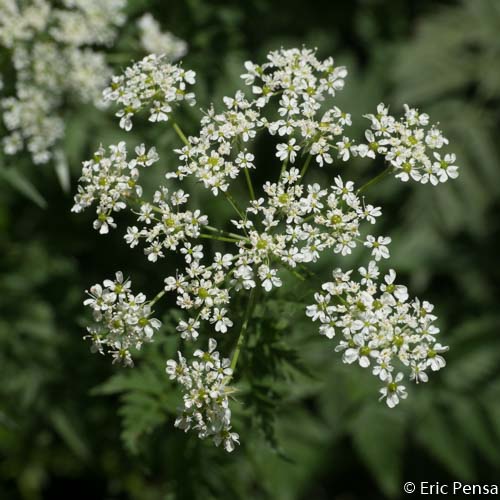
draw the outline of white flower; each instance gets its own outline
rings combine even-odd
[[[168,121],[168,117],[170,112],[172,111],[172,107],[167,103],[154,100],[150,112],[149,121],[153,122],[153,123],[157,122]],[[130,120],[127,125],[128,129],[127,131],[132,128],[132,123]],[[123,128],[126,128],[121,124],[120,126]]]
[[[401,302],[405,302],[408,298],[408,292],[406,287],[402,285],[395,285],[394,281],[396,277],[396,273],[392,268],[385,277],[384,275],[384,280],[386,284],[382,284],[380,288],[382,292],[383,291],[393,295]]]
[[[111,75],[103,49],[113,44],[120,28],[125,22],[125,2],[121,0],[91,0],[54,3],[43,0],[19,2],[9,0],[0,2],[0,43],[10,56],[14,85],[4,88],[5,95],[0,101],[2,116],[7,132],[2,140],[4,152],[8,155],[13,155],[24,149],[30,154],[34,163],[39,164],[53,161],[57,164],[65,163],[66,159],[61,144],[65,131],[63,107],[68,100],[102,107],[101,94]]]
[[[310,153],[315,157],[316,161],[321,168],[325,163],[330,164],[334,161],[329,153],[329,147],[326,142],[325,138],[321,138],[320,140],[314,143],[311,148]]]
[[[129,244],[131,248],[133,248],[138,245],[141,236],[141,232],[139,230],[136,226],[132,226],[127,228],[127,233],[124,237],[127,243],[128,244]]]
[[[449,179],[454,179],[458,177],[458,167],[454,164],[456,160],[456,156],[453,154],[446,154],[443,160],[438,152],[434,152],[433,155],[437,161],[433,163],[432,168],[433,173],[439,178],[439,182],[445,182]]]
[[[203,249],[202,245],[197,245],[193,247],[190,242],[186,242],[181,249],[181,253],[185,255],[185,260],[188,264],[195,260],[201,260],[203,257]]]
[[[176,328],[180,333],[182,338],[186,340],[195,340],[199,335],[198,330],[200,326],[200,322],[192,318],[191,318],[186,322],[181,320]]]
[[[440,354],[446,352],[449,348],[443,346],[439,343],[435,343],[433,347],[429,349],[427,353],[428,361],[428,365],[433,371],[437,371],[441,369],[447,365],[444,359]]]
[[[356,347],[351,347],[346,349],[343,356],[344,362],[350,364],[358,360],[360,366],[364,368],[368,367],[370,364],[370,357],[375,357],[378,355],[378,351],[372,348],[377,344],[373,342],[366,346],[363,335],[359,334],[353,336],[353,342]]]
[[[384,104],[378,105],[376,114],[366,116],[372,125],[365,133],[366,144],[354,145],[345,129],[352,124],[351,116],[329,102],[343,86],[347,72],[330,58],[322,61],[309,49],[272,51],[264,64],[245,63],[244,81],[251,88],[223,98],[220,111],[213,105],[203,113],[198,134],[187,137],[173,124],[184,145],[175,150],[179,160],[166,174],[167,184],[158,186],[151,199],[147,200],[138,181],[144,170],[159,160],[156,150],[142,144],[135,149],[135,157],[129,159],[125,142],[99,149],[92,160],[85,162],[73,210],[80,212],[95,203],[97,214],[96,228],[104,233],[115,226],[114,214],[129,207],[138,222],[127,229],[125,240],[132,248],[142,243],[147,260],[155,263],[172,251],[184,258],[173,260],[181,267],[165,279],[163,289],[151,302],[142,294],[132,294],[129,281],[121,276],[92,287],[85,304],[92,309],[96,325],[88,329],[95,350],[131,365],[131,352],[151,340],[161,324],[153,316],[152,308],[166,292],[173,295],[171,301],[183,313],[176,326],[181,340],[194,341],[208,329],[224,335],[237,322],[251,337],[252,322],[248,316],[232,317],[241,310],[233,305],[238,295],[261,285],[266,292],[282,286],[281,269],[307,282],[307,264],[317,262],[326,251],[346,257],[361,243],[371,251],[367,266],[358,268],[359,277],[337,268],[314,296],[314,303],[306,307],[306,316],[318,324],[319,334],[335,343],[332,353],[340,351],[343,363],[360,365],[382,382],[381,397],[391,409],[408,395],[402,382],[405,372],[414,382],[427,382],[428,374],[445,366],[443,354],[447,349],[436,340],[439,332],[431,303],[410,298],[406,286],[397,283],[395,270],[379,270],[380,261],[389,257],[390,237],[366,235],[365,226],[377,223],[382,209],[369,203],[351,180],[338,174],[326,185],[318,175],[313,182],[306,181],[311,169],[334,163],[330,152],[335,149],[343,162],[357,155],[370,158],[380,155],[397,178],[435,184],[456,176],[455,155],[435,152],[448,142],[429,122],[429,117],[406,105],[403,118],[395,119]],[[239,351],[229,339],[227,347],[235,353],[232,361],[220,355],[215,338],[208,339],[208,350],[195,349],[190,361],[182,354],[166,363],[166,373],[182,387],[183,403],[174,425],[232,451],[240,438],[231,425],[231,382]],[[194,102],[188,87],[194,83],[195,74],[153,55],[126,69],[106,90],[106,99],[118,103],[122,126],[130,128],[136,114],[145,108],[152,122],[166,120],[181,101]],[[194,205],[199,199],[190,189],[195,183],[227,203],[232,215],[215,227]],[[252,142],[259,134],[268,134],[278,143],[270,158],[255,159]],[[260,177],[253,169],[269,169],[269,180],[255,184]],[[248,187],[248,199],[237,199],[244,186]],[[200,243],[214,239],[214,248]],[[251,313],[253,301],[245,309]]]
[[[152,53],[140,61],[127,68],[123,75],[113,77],[111,86],[104,90],[103,96],[106,101],[115,101],[123,106],[115,115],[120,118],[120,127],[128,131],[132,128],[132,117],[145,107],[149,109],[149,120],[153,122],[166,121],[175,104],[185,101],[192,106],[195,101],[194,94],[187,91],[187,85],[192,85],[195,80],[195,73],[191,71],[185,71],[179,66],[166,62],[165,56]]]
[[[102,354],[107,353],[112,355],[114,361],[119,361],[130,367],[133,363],[130,349],[140,349],[143,343],[152,341],[155,331],[161,327],[161,322],[157,319],[151,317],[152,313],[151,304],[147,302],[146,297],[141,293],[134,295],[131,291],[131,281],[124,279],[123,273],[117,272],[114,280],[105,280],[102,286],[97,284],[90,288],[90,298],[85,300],[84,304],[92,309],[96,324],[87,328],[88,334],[86,338],[91,339],[94,349]]]
[[[223,333],[226,333],[229,328],[233,326],[233,322],[225,316],[227,312],[224,308],[218,309],[220,308],[214,308],[213,312],[213,316],[211,320],[212,323],[215,323],[215,331]]]
[[[356,157],[357,153],[357,148],[348,137],[343,137],[342,141],[335,143],[337,144],[339,157],[344,161],[348,161],[351,154]]]
[[[146,53],[153,53],[159,55],[165,55],[170,61],[174,61],[183,57],[187,52],[187,46],[186,42],[178,38],[169,32],[162,32],[159,24],[150,13],[146,13],[137,22],[141,32],[141,43]]]
[[[264,265],[259,268],[259,276],[262,281],[262,285],[264,289],[268,292],[274,287],[281,287],[282,283],[281,279],[277,275],[277,271],[273,269],[270,269],[268,266]]]
[[[300,146],[296,145],[296,138],[291,138],[288,143],[281,143],[277,145],[277,151],[276,155],[279,159],[283,161],[289,159],[290,163],[294,163],[297,155],[297,151],[300,151]]]
[[[179,362],[168,360],[166,364],[166,371],[170,378],[176,380],[184,389],[183,406],[174,425],[187,432],[192,429],[197,433],[200,439],[211,438],[216,446],[222,444],[227,452],[233,452],[235,444],[239,444],[239,436],[231,429],[231,413],[229,409],[228,396],[232,390],[228,384],[231,380],[232,372],[229,359],[221,358],[219,353],[216,349],[218,343],[213,339],[209,339],[209,346],[208,351],[197,350],[193,355],[198,359],[189,365],[179,352]]]
[[[399,403],[401,399],[406,399],[407,397],[406,387],[398,383],[403,380],[403,375],[400,371],[396,376],[394,380],[390,374],[387,379],[387,385],[379,390],[381,395],[380,400],[385,399],[386,403],[389,408],[393,408]]]
[[[377,261],[389,258],[390,254],[387,245],[391,244],[391,237],[386,237],[380,236],[376,239],[372,235],[368,235],[364,244],[367,247],[372,249],[372,254],[373,258]]]
[[[322,288],[326,293],[316,293],[314,297],[316,303],[306,308],[306,315],[321,322],[320,333],[330,338],[337,330],[343,337],[335,348],[335,352],[343,352],[342,359],[344,363],[351,364],[357,362],[363,368],[369,368],[374,360],[372,373],[387,385],[380,390],[383,398],[392,409],[401,399],[407,398],[405,388],[399,384],[403,377],[402,371],[393,379],[395,360],[399,365],[410,367],[410,378],[418,382],[428,381],[427,368],[435,371],[445,366],[445,362],[441,355],[447,348],[436,342],[435,337],[440,331],[432,324],[437,318],[432,314],[433,306],[427,302],[422,303],[417,298],[408,303],[408,295],[406,287],[396,284],[394,271],[390,270],[380,285],[377,281],[380,275],[376,261],[370,261],[367,268],[362,267],[357,270],[363,278],[360,283],[353,280],[350,271],[345,273],[337,269],[333,274],[333,282],[324,283]]]
[[[358,153],[362,156],[368,156],[374,158],[376,153],[382,155],[392,166],[395,173],[395,177],[404,182],[411,180],[425,184],[429,182],[436,186],[439,182],[446,182],[448,178],[455,179],[458,175],[458,168],[454,163],[456,158],[454,154],[446,154],[443,160],[440,154],[432,150],[443,148],[449,142],[434,125],[429,125],[429,116],[405,104],[405,116],[399,120],[388,114],[388,109],[381,103],[377,108],[377,115],[370,114],[365,115],[371,122],[371,129],[364,132],[368,144],[358,146]],[[437,161],[433,161],[430,152]]]

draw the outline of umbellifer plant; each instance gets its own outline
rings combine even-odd
[[[238,396],[232,381],[247,335],[251,335],[252,314],[257,302],[281,284],[285,275],[306,279],[302,271],[327,251],[345,257],[359,244],[367,247],[370,257],[356,272],[334,269],[332,277],[314,295],[314,302],[304,313],[319,325],[319,333],[334,342],[344,362],[369,369],[381,381],[380,398],[391,408],[408,396],[403,381],[406,376],[417,383],[428,381],[428,373],[446,366],[442,353],[448,349],[438,342],[432,303],[410,298],[406,287],[397,283],[395,270],[381,271],[378,266],[389,256],[390,237],[362,235],[362,226],[374,226],[382,210],[366,201],[364,191],[384,176],[393,175],[401,181],[436,184],[458,177],[454,154],[440,152],[449,143],[427,115],[405,105],[403,117],[395,119],[384,104],[378,105],[376,113],[366,115],[369,125],[363,143],[356,143],[344,133],[351,124],[351,115],[328,103],[343,88],[347,68],[335,65],[333,59],[318,60],[315,51],[304,48],[271,52],[263,65],[246,62],[242,78],[247,88],[224,100],[224,111],[218,112],[212,107],[203,113],[198,134],[187,138],[171,114],[177,105],[194,103],[195,73],[152,54],[115,77],[103,97],[118,104],[121,128],[131,130],[136,113],[148,112],[150,122],[170,122],[183,144],[176,152],[179,162],[166,172],[166,184],[158,187],[151,200],[146,200],[138,180],[142,171],[160,160],[154,147],[137,146],[131,158],[125,142],[99,149],[91,160],[85,162],[73,210],[79,212],[95,204],[97,216],[93,227],[104,235],[116,227],[115,214],[129,208],[137,217],[137,224],[127,228],[125,240],[132,247],[142,245],[149,262],[159,262],[168,251],[182,253],[186,268],[165,278],[165,287],[152,299],[132,291],[131,282],[121,274],[91,287],[85,304],[92,309],[95,322],[86,333],[98,353],[111,355],[114,361],[133,366],[132,352],[151,340],[162,323],[153,317],[153,308],[165,294],[174,294],[183,315],[176,328],[186,345],[200,341],[208,349],[196,349],[191,357],[179,351],[177,359],[166,360],[166,373],[182,387],[184,401],[174,425],[186,431],[191,430],[232,452],[240,437],[231,427],[230,399]],[[387,169],[360,187],[336,174],[328,185],[307,182],[311,168],[333,168],[329,165],[349,161],[352,156],[384,159]],[[190,206],[190,193],[181,189],[184,179],[193,178],[215,197],[224,197],[235,215],[230,221],[210,221],[198,206]],[[268,133],[275,139],[275,158],[256,159],[251,146],[258,134]],[[240,327],[227,358],[218,352],[216,337],[230,334],[235,324]],[[257,191],[252,180],[253,170],[266,167],[271,177]],[[227,244],[227,253],[210,253],[202,240],[215,239]],[[230,186],[238,181],[247,184],[248,198],[235,199]],[[235,318],[231,308],[237,294],[244,295],[245,311]]]

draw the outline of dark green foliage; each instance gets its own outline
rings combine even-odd
[[[191,499],[262,499],[403,498],[402,485],[406,480],[497,482],[500,459],[500,269],[498,265],[500,170],[498,136],[500,117],[500,5],[496,0],[410,1],[361,0],[314,7],[310,3],[255,0],[240,2],[193,0],[168,4],[146,0],[129,2],[132,19],[151,9],[166,28],[189,41],[191,49],[184,64],[197,70],[199,105],[205,107],[238,89],[241,64],[247,58],[261,59],[269,48],[304,44],[319,46],[320,56],[332,56],[351,70],[344,92],[339,95],[339,106],[353,111],[354,129],[361,136],[366,124],[359,114],[371,111],[381,99],[395,108],[405,102],[419,107],[440,122],[462,167],[458,181],[437,187],[405,185],[388,179],[365,195],[384,207],[383,233],[393,237],[391,265],[402,273],[412,293],[427,298],[436,305],[444,342],[450,345],[446,368],[427,383],[411,388],[408,400],[392,411],[377,401],[377,384],[363,369],[343,365],[331,342],[321,337],[303,314],[315,288],[340,263],[335,258],[322,261],[305,285],[290,274],[285,287],[256,307],[237,369],[233,413],[243,444],[231,456],[173,427],[180,394],[165,374],[165,360],[174,356],[179,346],[173,313],[167,311],[164,327],[156,342],[145,347],[132,370],[109,365],[108,360],[91,354],[82,336],[87,319],[82,308],[83,289],[121,269],[127,270],[139,289],[155,291],[162,285],[162,276],[177,266],[173,259],[158,270],[145,263],[140,251],[127,250],[119,233],[101,239],[90,228],[90,216],[70,214],[71,198],[62,192],[53,169],[33,166],[27,157],[0,159],[0,492],[1,499],[84,498],[155,500]],[[89,157],[101,140],[105,145],[123,137],[111,115],[88,108],[67,110],[65,147],[70,163],[72,191],[82,160]],[[179,144],[169,130],[137,124],[130,141],[156,144],[167,169],[176,161],[170,150]],[[139,54],[133,42],[133,23],[129,23],[115,52],[117,69]],[[370,178],[378,167],[359,162],[352,166],[353,179]],[[234,332],[220,337],[221,350],[228,355],[236,344],[237,323]],[[198,109],[190,109],[180,118],[188,132],[195,131]],[[226,221],[229,215],[222,206],[211,204],[214,216]],[[162,169],[151,175],[149,189],[163,179]],[[339,172],[333,167],[318,174],[330,179]],[[268,152],[268,144],[258,144],[256,154]],[[246,304],[235,305],[240,322]],[[198,204],[207,204],[205,194],[196,194]],[[1,68],[8,67],[5,54],[0,54]]]

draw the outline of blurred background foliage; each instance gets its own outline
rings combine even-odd
[[[250,343],[241,363],[244,380],[234,414],[244,445],[230,456],[172,428],[178,395],[164,374],[164,360],[176,351],[176,339],[171,335],[174,313],[166,311],[164,333],[143,351],[137,367],[131,371],[109,366],[108,360],[91,354],[81,338],[86,317],[82,307],[83,290],[121,268],[129,272],[137,288],[152,291],[161,287],[161,278],[138,252],[125,248],[119,231],[104,238],[91,229],[91,216],[70,214],[71,196],[63,192],[51,167],[34,167],[27,156],[8,160],[48,202],[42,210],[5,181],[0,186],[0,498],[33,500],[63,497],[142,500],[215,498],[310,499],[400,498],[404,481],[495,482],[500,469],[500,288],[500,268],[498,264],[500,167],[499,129],[500,113],[500,3],[496,0],[437,1],[433,0],[365,0],[314,2],[273,0],[164,2],[148,0],[129,0],[130,20],[113,51],[117,71],[136,56],[133,19],[150,10],[166,28],[187,41],[191,47],[184,64],[198,71],[198,106],[205,107],[236,91],[244,59],[263,60],[267,51],[282,46],[318,46],[320,57],[332,56],[351,70],[345,89],[338,97],[338,105],[354,115],[353,135],[362,136],[365,124],[361,116],[382,100],[399,109],[403,103],[420,106],[442,125],[462,167],[458,181],[435,188],[385,181],[367,195],[384,207],[383,233],[393,236],[392,263],[414,293],[435,302],[444,341],[450,345],[447,367],[424,386],[411,388],[409,399],[393,411],[376,402],[376,387],[368,373],[343,365],[331,347],[304,318],[303,310],[312,292],[312,287],[289,299],[297,284],[292,282],[256,311]],[[82,160],[89,157],[101,141],[105,145],[123,136],[112,116],[88,107],[67,110],[65,149],[70,161],[73,189]],[[156,144],[165,163],[175,161],[170,149],[179,145],[169,128],[144,126],[134,127],[133,141]],[[361,161],[352,163],[350,178],[361,181],[374,175],[381,166]],[[197,107],[178,118],[188,132],[196,132]],[[324,259],[315,268],[316,277],[328,276],[335,261]],[[163,177],[159,168],[150,179],[152,187]],[[337,171],[327,169],[319,174],[331,178]],[[269,147],[264,141],[257,146],[263,155]],[[349,263],[355,265],[361,257],[355,254]]]

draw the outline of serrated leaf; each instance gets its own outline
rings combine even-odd
[[[122,438],[127,449],[132,453],[136,454],[139,450],[139,445],[141,438],[150,433],[156,428],[164,423],[167,417],[166,413],[159,403],[158,399],[144,393],[136,392],[132,392],[122,396],[121,401],[121,405],[119,409],[119,413],[123,420]]]

